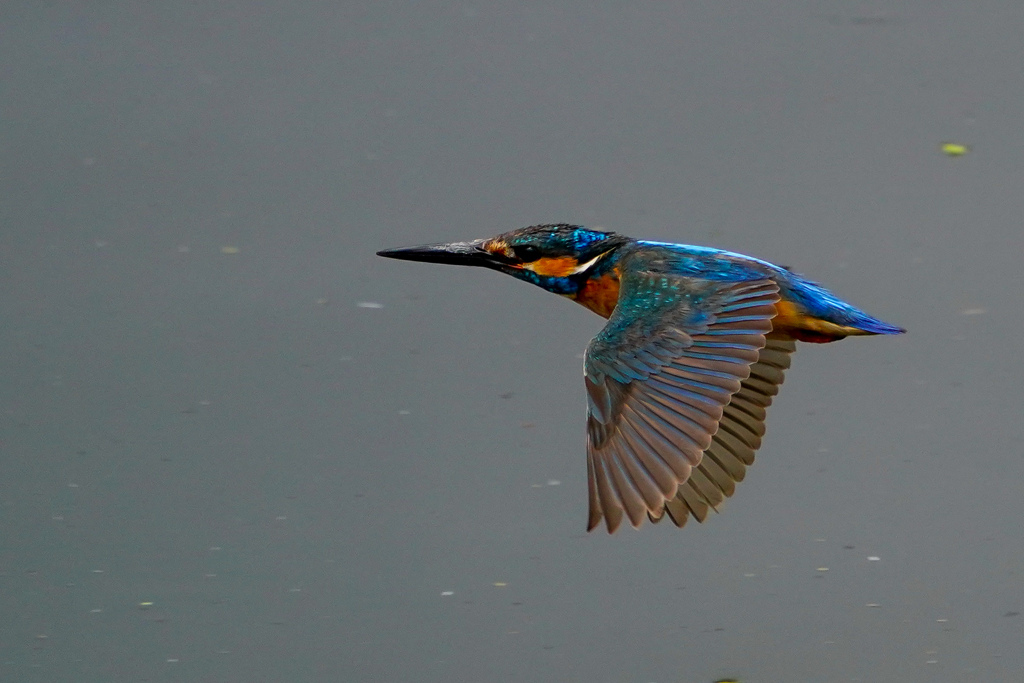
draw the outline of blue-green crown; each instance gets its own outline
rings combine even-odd
[[[589,229],[582,226],[569,224],[544,224],[524,228],[499,235],[495,239],[506,243],[514,250],[518,252],[523,248],[534,247],[537,251],[537,257],[586,256],[592,252],[601,252],[624,243],[627,239],[615,233]]]

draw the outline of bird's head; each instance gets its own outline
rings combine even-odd
[[[555,293],[573,296],[585,281],[608,270],[614,261],[613,253],[629,239],[615,233],[593,230],[576,225],[562,224],[532,226],[504,233],[492,238],[444,244],[435,244],[379,251],[378,255],[390,258],[425,262],[486,267],[506,273]]]

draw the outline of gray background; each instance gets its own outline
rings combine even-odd
[[[316,3],[6,3],[0,14],[0,321],[0,679],[7,681],[676,681],[1016,681],[1024,670],[1021,346],[1021,217],[1024,212],[1024,5],[1018,2],[512,3]],[[637,236],[731,248],[793,267],[910,334],[801,348],[773,412],[758,464],[721,513],[702,526],[587,534],[581,351],[603,322],[580,307],[492,272],[386,261],[372,255],[379,248],[489,236],[518,226],[557,221],[585,223]],[[941,154],[945,140],[972,146],[962,159]]]

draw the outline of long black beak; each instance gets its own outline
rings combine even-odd
[[[489,267],[494,268],[502,262],[494,255],[482,248],[483,240],[442,244],[434,244],[378,251],[377,255],[384,257],[402,260],[456,265]]]

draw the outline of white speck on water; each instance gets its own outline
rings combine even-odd
[[[103,610],[99,608],[94,609],[90,610],[90,613],[94,614],[98,613],[102,613]]]
[[[280,521],[287,520],[287,516],[281,515],[275,517],[275,520]]]
[[[104,570],[100,569],[94,569],[93,568],[92,573],[99,574],[104,573]]]
[[[295,593],[301,592],[303,590],[300,588],[294,587],[296,588],[292,588],[288,589],[288,592]]]
[[[816,571],[821,572],[825,572],[829,571],[829,568],[827,567],[818,567],[816,570]]]
[[[361,308],[370,309],[380,309],[384,308],[384,304],[378,302],[366,301],[360,301],[362,302],[357,302],[357,306]]]
[[[757,574],[755,573],[746,573],[742,575],[747,578],[752,578],[757,576]]]
[[[865,605],[867,606],[865,607],[874,608],[879,608],[881,605],[878,603],[869,603]]]
[[[218,546],[214,546],[209,548],[210,551],[218,551],[222,550],[222,547]]]
[[[938,662],[938,660],[932,659],[930,660],[928,660],[924,663],[929,664],[937,664]]]
[[[869,561],[880,561],[881,558],[878,556],[868,556],[867,559]]]
[[[550,479],[545,483],[549,486],[559,486],[561,483],[561,481],[556,479]]]
[[[178,663],[180,660],[177,658],[169,658],[165,661],[168,663]]]
[[[444,596],[446,597],[454,595],[454,591],[442,591],[440,596]]]
[[[949,621],[948,619],[944,618],[940,618],[936,620],[939,623],[945,623]]]
[[[411,411],[407,410],[399,410],[398,413],[400,415],[410,415],[411,413]]]
[[[68,486],[70,488],[79,488],[79,484],[75,483],[69,483]]]

